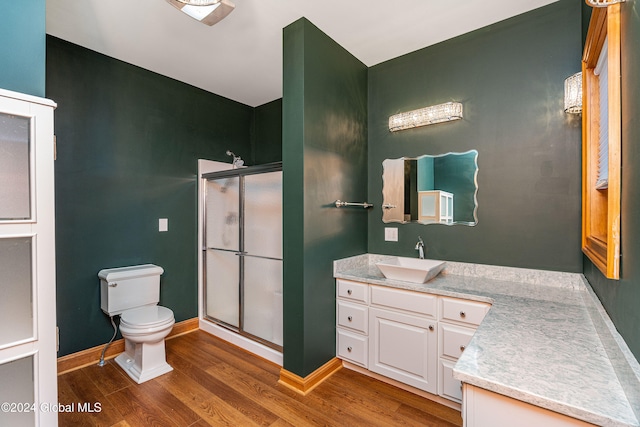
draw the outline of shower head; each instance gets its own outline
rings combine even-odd
[[[232,162],[233,166],[233,168],[238,168],[243,166],[244,165],[244,161],[242,160],[240,156],[236,156],[234,153],[229,150],[227,150],[226,153],[228,156],[232,156],[233,158]]]

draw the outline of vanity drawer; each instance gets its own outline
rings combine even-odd
[[[455,362],[442,359],[440,361],[440,373],[438,394],[443,397],[457,402],[461,403],[462,399],[462,383],[453,377],[453,369]]]
[[[338,326],[345,327],[366,334],[368,329],[368,307],[363,305],[356,304],[340,301],[339,300],[337,309],[338,315]]]
[[[337,279],[337,296],[340,298],[347,299],[360,302],[367,303],[369,302],[369,294],[368,290],[369,286],[367,284],[351,281],[341,279]]]
[[[437,310],[437,296],[426,293],[402,290],[394,288],[375,286],[371,286],[371,304],[398,309],[436,318]]]
[[[339,329],[337,331],[337,356],[342,359],[350,361],[363,367],[367,368],[368,343],[368,339],[366,336],[358,335]]]
[[[480,324],[490,307],[490,305],[486,303],[443,297],[441,299],[442,305],[441,316],[441,320],[447,320],[476,326]]]
[[[449,358],[458,359],[468,344],[476,330],[473,329],[450,325],[443,323],[439,323],[440,351],[440,356],[451,357]]]

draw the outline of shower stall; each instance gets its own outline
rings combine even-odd
[[[244,167],[202,174],[203,191],[202,238],[202,319],[277,351],[282,352],[282,166],[279,162],[260,166]]]

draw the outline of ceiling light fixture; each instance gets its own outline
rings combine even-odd
[[[234,10],[235,6],[231,1],[227,0],[167,0],[171,5],[193,18],[207,25],[212,26],[224,18]]]
[[[598,8],[602,7],[606,7],[613,4],[622,3],[626,2],[626,0],[585,0],[585,1],[589,6]]]
[[[178,1],[185,4],[189,5],[198,6],[209,6],[215,4],[220,3],[220,0],[176,0]]]

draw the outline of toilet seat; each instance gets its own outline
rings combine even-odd
[[[122,312],[120,325],[128,329],[143,329],[147,330],[151,328],[153,329],[175,323],[173,311],[168,308],[161,306],[148,306],[127,310]]]

